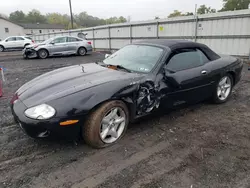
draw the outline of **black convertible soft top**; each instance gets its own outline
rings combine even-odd
[[[163,47],[168,48],[172,51],[182,48],[198,48],[202,50],[209,58],[211,60],[215,60],[220,58],[220,56],[210,49],[210,48],[203,44],[190,41],[186,40],[178,40],[160,39],[153,39],[149,40],[144,40],[133,43],[133,44],[137,44],[154,45]]]

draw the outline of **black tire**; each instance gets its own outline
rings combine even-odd
[[[5,50],[4,46],[0,45],[0,52],[3,52]]]
[[[46,59],[47,58],[49,54],[47,50],[45,49],[40,49],[38,52],[38,57],[41,59]]]
[[[82,129],[82,134],[83,138],[87,144],[95,148],[102,148],[107,147],[114,144],[124,136],[126,132],[129,121],[129,114],[127,106],[121,101],[110,101],[103,104],[90,114],[90,115],[86,121]],[[101,122],[104,117],[112,108],[116,108],[116,107],[120,108],[124,111],[126,116],[125,121],[125,127],[121,135],[117,140],[112,143],[108,144],[103,142],[100,136],[101,124]]]
[[[227,102],[231,95],[234,82],[233,83],[233,78],[231,74],[227,74],[223,76],[218,80],[218,81],[216,85],[216,89],[215,87],[213,94],[213,98],[212,98],[214,103],[219,104],[221,104]],[[230,81],[231,85],[229,94],[228,95],[225,99],[221,99],[218,95],[218,90],[219,84],[222,80],[223,78],[227,77],[231,80]]]
[[[28,56],[25,54],[23,54],[23,58],[26,59],[28,59]]]
[[[78,50],[78,55],[83,56],[85,56],[87,52],[86,48],[82,47],[81,46]]]

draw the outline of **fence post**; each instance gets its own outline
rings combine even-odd
[[[109,44],[109,49],[111,52],[112,47],[111,49],[111,39],[110,26],[108,26],[108,30]]]
[[[132,37],[133,39],[132,34],[132,24],[130,24],[130,45],[132,42]]]
[[[157,31],[156,29],[157,33],[156,35],[158,36],[156,36],[158,40],[159,38],[159,21],[157,21]]]
[[[194,13],[195,17],[195,28],[194,37],[194,41],[197,42],[198,26],[198,20],[197,7],[197,3],[195,6],[195,15]]]
[[[195,24],[195,36],[194,37],[196,43],[197,41],[198,27],[198,15],[196,15]]]
[[[95,51],[95,34],[94,27],[92,31],[93,31],[93,47]]]

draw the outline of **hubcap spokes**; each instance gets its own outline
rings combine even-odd
[[[44,57],[42,58],[46,57],[47,53],[46,55],[46,52],[42,51],[41,53],[41,57]]]
[[[80,52],[81,55],[84,55],[85,54],[85,50],[83,49],[81,49]]]
[[[112,109],[104,116],[104,117],[102,120],[100,130],[100,137],[104,143],[112,143],[116,141],[122,134],[124,130],[126,122],[126,117],[125,113],[121,108],[117,107]]]
[[[217,96],[218,96],[220,100],[225,100],[229,95],[231,91],[231,81],[229,77],[227,76],[225,77],[223,77],[219,83],[217,90]]]

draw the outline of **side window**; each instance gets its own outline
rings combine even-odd
[[[68,37],[68,42],[74,42],[81,41],[79,39],[72,37]]]
[[[61,43],[65,43],[67,38],[65,37],[62,37],[54,39],[53,43],[54,42],[56,44]]]
[[[24,40],[22,37],[16,37],[16,39],[17,41]]]
[[[203,52],[197,49],[183,49],[176,51],[172,58],[171,58],[167,64],[167,68],[170,70],[175,71],[175,72],[189,69],[201,66],[208,62],[209,61],[208,59]]]
[[[6,42],[16,41],[16,37],[11,37],[7,39]]]
[[[5,28],[5,33],[9,33],[9,28]]]
[[[25,37],[26,39],[31,40],[33,39],[30,37]]]

